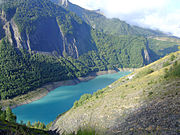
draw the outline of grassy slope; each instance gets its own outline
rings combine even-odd
[[[37,129],[29,128],[23,125],[12,123],[5,121],[1,121],[0,119],[0,134],[3,135],[55,135],[55,133],[49,131],[45,131]]]
[[[117,81],[111,85],[107,87],[102,90],[101,94],[94,94],[91,98],[87,100],[80,106],[75,108],[75,107],[70,110],[58,119],[53,126],[52,129],[61,129],[61,131],[71,132],[80,128],[85,128],[90,127],[94,128],[99,132],[110,134],[128,134],[132,133],[137,134],[176,134],[180,133],[180,127],[179,129],[180,121],[180,78],[176,77],[171,78],[167,79],[164,78],[165,72],[165,68],[170,68],[175,61],[180,61],[180,51],[173,54],[176,56],[175,60],[171,61],[171,54],[143,68],[137,70],[130,75],[122,78]],[[169,66],[164,67],[162,64],[169,60]],[[129,79],[127,78],[134,75],[133,79]]]

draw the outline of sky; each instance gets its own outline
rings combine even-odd
[[[180,0],[69,0],[69,1],[82,7],[88,9],[92,10],[101,9],[101,10],[104,14],[106,16],[109,18],[118,18],[121,20],[123,20],[132,25],[135,25],[140,26],[146,28],[157,29],[167,33],[170,33],[176,36],[180,37]]]

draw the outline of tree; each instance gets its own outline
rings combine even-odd
[[[6,120],[6,112],[4,110],[0,115],[0,119],[2,120]]]
[[[27,123],[27,127],[31,127],[31,124],[29,120]]]
[[[39,126],[39,121],[37,122],[35,122],[33,126],[35,127],[33,128],[38,128]]]
[[[6,120],[10,122],[16,122],[16,117],[12,112],[11,108],[9,107],[7,107],[5,112],[6,114]]]
[[[39,127],[39,129],[45,129],[46,125],[45,127],[45,124],[40,122]]]
[[[49,129],[52,125],[54,123],[51,122],[46,125],[46,129],[49,130]]]
[[[1,105],[0,108],[0,114],[3,112],[2,109]]]

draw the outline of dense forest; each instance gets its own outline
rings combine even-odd
[[[14,47],[8,43],[9,42],[4,40],[1,42],[0,49],[0,77],[1,95],[1,99],[6,99],[14,97],[18,95],[24,94],[31,90],[35,90],[34,89],[39,87],[43,84],[54,81],[71,79],[76,77],[75,73],[81,75],[86,70],[79,70],[68,60],[64,58],[60,57],[56,57],[40,54],[33,54],[29,53],[25,50],[19,50]]]
[[[140,38],[136,37],[132,37],[133,42],[127,44],[130,38],[125,39],[125,35],[121,38],[115,38],[114,43],[109,41],[106,35],[101,41],[99,36],[98,41],[98,45],[99,53],[95,51],[91,51],[81,56],[77,59],[70,57],[66,57],[56,56],[44,54],[39,53],[29,52],[23,49],[18,49],[13,46],[5,39],[1,41],[0,46],[0,80],[1,92],[0,99],[5,99],[12,98],[19,95],[24,94],[30,91],[42,86],[44,84],[55,81],[66,80],[88,75],[90,72],[94,72],[106,70],[111,69],[122,68],[126,67],[130,68],[135,67],[139,67],[143,66],[144,62],[144,58],[141,54],[142,49],[146,49],[144,43],[146,40],[144,37],[144,41]],[[119,45],[116,43],[122,43]],[[139,47],[139,53],[137,53]]]

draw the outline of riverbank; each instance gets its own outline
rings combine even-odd
[[[0,103],[0,105],[4,107],[9,106],[12,108],[15,108],[22,105],[31,103],[32,102],[40,99],[47,95],[49,92],[61,86],[65,86],[74,85],[79,84],[77,83],[88,81],[95,78],[95,77],[100,75],[116,73],[120,71],[132,71],[135,69],[131,69],[127,68],[129,69],[125,69],[111,70],[105,71],[93,72],[88,75],[89,76],[84,77],[80,77],[72,80],[68,80],[55,82],[49,83],[43,86],[42,87],[28,93],[24,95],[19,96],[12,99],[5,100],[1,100]]]

